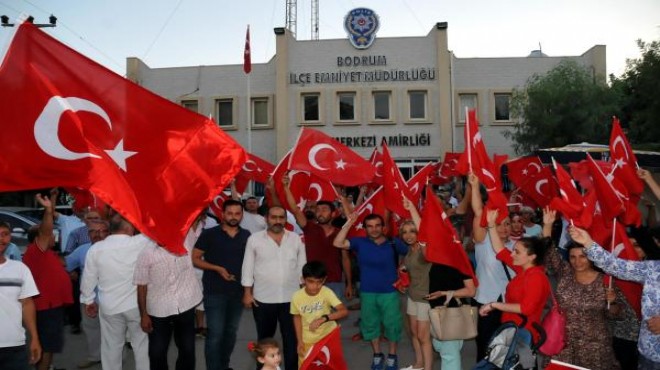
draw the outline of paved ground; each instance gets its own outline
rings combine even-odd
[[[372,354],[369,343],[351,341],[351,336],[357,332],[358,328],[353,325],[359,315],[357,311],[351,311],[349,317],[342,321],[342,341],[345,358],[347,359],[349,369],[361,369],[368,370]],[[247,350],[247,343],[256,338],[256,331],[251,311],[245,311],[241,321],[236,348],[232,357],[232,366],[234,370],[254,370],[254,362]],[[64,352],[55,358],[55,367],[70,370],[77,369],[76,364],[85,359],[86,353],[86,342],[83,334],[73,335],[69,333],[69,327],[66,327],[66,342]],[[399,363],[400,367],[408,366],[414,358],[410,341],[406,336],[399,345]],[[465,342],[463,349],[463,369],[470,369],[475,363],[474,359],[476,350],[474,340]],[[205,370],[204,357],[204,342],[203,338],[197,338],[197,364],[196,369]],[[131,351],[127,349],[124,352],[124,370],[130,370],[135,369]],[[176,348],[172,342],[169,352],[169,358],[170,368],[173,370],[176,357]],[[433,370],[440,369],[439,361],[436,356]],[[101,365],[90,368],[94,370],[100,369]]]

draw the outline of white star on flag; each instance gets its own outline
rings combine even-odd
[[[345,169],[345,167],[346,163],[340,157],[340,160],[335,162],[336,164],[336,168],[339,169]]]

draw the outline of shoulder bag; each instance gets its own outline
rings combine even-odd
[[[552,308],[548,312],[543,319],[541,324],[547,335],[546,341],[539,347],[540,352],[548,356],[554,356],[560,353],[563,349],[565,345],[565,329],[566,319],[556,300],[554,293],[551,290],[551,295],[553,304]]]
[[[477,308],[470,305],[464,305],[458,298],[454,298],[452,292],[446,296],[445,304],[431,309],[429,314],[432,328],[432,336],[438,340],[463,340],[475,338],[477,335],[477,320],[478,312]],[[448,307],[449,303],[453,299],[457,301],[459,307]]]

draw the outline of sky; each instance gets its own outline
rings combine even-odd
[[[376,37],[423,36],[428,34],[437,22],[448,22],[449,49],[459,58],[476,57],[523,57],[539,47],[549,56],[580,55],[596,44],[607,45],[607,72],[619,76],[625,71],[626,60],[641,56],[635,40],[660,40],[660,0],[497,0],[320,0],[320,39],[346,38],[342,20],[348,11],[357,7],[372,8],[379,16],[381,25]],[[266,63],[275,54],[275,36],[272,28],[285,26],[285,0],[111,0],[0,0],[0,13],[15,19],[21,12],[35,16],[35,23],[48,23],[48,17],[53,13],[58,19],[58,27],[43,29],[65,44],[121,75],[125,75],[126,57],[138,57],[152,68],[184,66],[242,64],[246,27],[250,24],[252,63]],[[311,0],[298,0],[297,38],[302,41],[311,39]],[[0,44],[7,42],[8,29],[2,28],[0,32]]]

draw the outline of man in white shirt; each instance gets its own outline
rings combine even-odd
[[[4,254],[7,247],[10,243],[11,235],[10,225],[5,222],[0,222],[0,310],[3,314],[0,324],[0,366],[5,370],[28,369],[28,364],[35,364],[41,357],[42,351],[36,327],[36,309],[31,297],[39,294],[30,270],[21,262],[8,259]],[[29,357],[25,347],[26,341],[25,330],[21,324],[22,323],[30,334]]]
[[[534,223],[533,220],[535,216],[535,212],[534,209],[528,206],[521,207],[521,217],[523,222],[523,226],[525,231],[524,235],[528,237],[541,237],[542,233],[542,229],[541,225]]]
[[[268,211],[266,220],[268,225],[268,229],[251,235],[248,239],[242,267],[242,273],[241,282],[244,288],[243,304],[248,308],[252,308],[257,330],[258,339],[274,336],[278,321],[282,336],[285,370],[297,370],[298,360],[296,349],[297,343],[292,315],[290,313],[290,302],[294,292],[299,290],[303,265],[307,262],[304,245],[298,235],[285,229],[286,219],[286,211],[280,206],[273,206]]]
[[[137,288],[133,283],[133,275],[138,256],[144,248],[156,245],[153,241],[142,234],[136,235],[134,226],[117,214],[111,219],[110,226],[111,235],[91,247],[87,255],[81,283],[81,303],[85,305],[85,313],[91,317],[99,315],[101,327],[101,361],[104,370],[122,370],[122,356],[127,330],[133,350],[137,370],[149,370],[148,343],[147,334],[141,330],[140,315],[137,302]],[[98,307],[95,301],[96,293],[94,288],[98,288]]]
[[[265,218],[258,213],[259,203],[256,197],[250,195],[245,201],[244,209],[245,211],[242,219],[240,225],[241,228],[248,230],[252,234],[257,233],[255,232],[266,230],[267,226]]]

